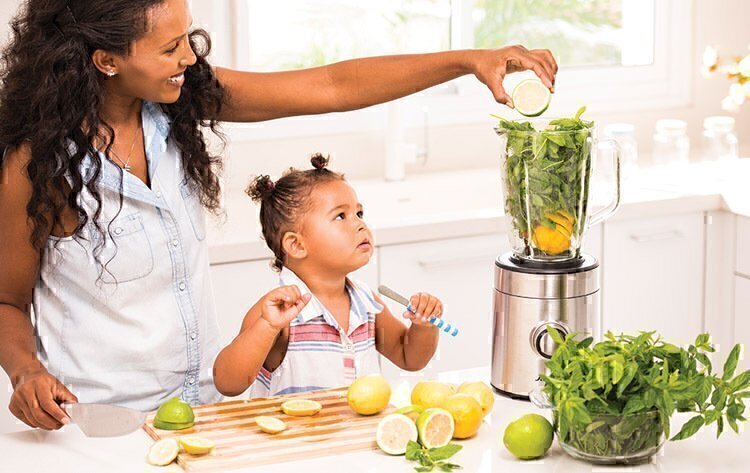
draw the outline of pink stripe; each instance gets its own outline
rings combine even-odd
[[[375,326],[374,322],[367,322],[359,327],[354,331],[350,337],[353,343],[358,343],[369,339],[374,338],[375,330]]]
[[[336,334],[320,333],[302,334],[296,333],[293,340],[290,339],[290,343],[296,342],[313,341],[322,341],[335,342],[340,343],[341,339],[340,335]]]

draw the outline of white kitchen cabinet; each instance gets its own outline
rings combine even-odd
[[[744,217],[737,217],[736,244],[736,272],[747,277],[750,277],[750,218]]]
[[[733,329],[735,338],[733,343],[739,343],[744,345],[743,355],[741,358],[738,370],[745,370],[750,369],[750,278],[735,276],[734,318]],[[721,358],[723,361],[728,353],[728,349]]]
[[[439,372],[490,365],[491,356],[492,309],[494,262],[496,257],[509,249],[508,237],[503,234],[489,235],[383,247],[380,251],[380,282],[407,297],[418,292],[428,292],[441,299],[444,305],[444,319],[460,328],[460,332],[455,338],[441,332],[437,353],[425,369],[415,374],[402,371],[383,357],[381,363],[383,374],[392,381],[404,376],[417,376],[434,379]],[[404,311],[404,307],[386,300],[392,312],[399,318]]]
[[[610,329],[615,332],[636,333],[643,331],[656,331],[669,341],[679,344],[691,343],[704,328],[703,316],[704,260],[704,213],[682,215],[621,221],[607,222],[604,229],[604,244],[602,294],[602,323],[603,333]]]

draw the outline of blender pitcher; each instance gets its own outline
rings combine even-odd
[[[581,247],[586,229],[606,219],[618,208],[620,200],[620,148],[615,140],[597,141],[593,134],[592,123],[579,121],[577,125],[570,119],[550,120],[533,120],[525,122],[505,122],[505,126],[494,128],[501,141],[502,174],[506,214],[509,222],[509,234],[515,263],[531,266],[575,264],[581,260]],[[592,215],[588,215],[590,199],[589,191],[593,160],[598,151],[606,146],[611,147],[614,167],[613,200],[606,206]]]

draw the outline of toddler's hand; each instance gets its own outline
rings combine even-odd
[[[413,324],[428,326],[433,326],[428,320],[433,317],[438,318],[442,317],[443,307],[441,301],[434,296],[426,293],[418,293],[410,297],[410,307],[412,311],[407,310],[402,316],[411,320]]]
[[[291,285],[277,288],[267,293],[261,300],[261,318],[265,320],[274,330],[280,331],[290,323],[301,311],[311,298],[311,294],[301,295],[297,286]]]

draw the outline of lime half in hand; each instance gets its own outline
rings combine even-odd
[[[538,79],[537,78],[526,79],[517,84],[512,93],[512,98],[515,109],[521,114],[528,117],[537,117],[547,110],[550,103],[551,97],[550,90]]]

